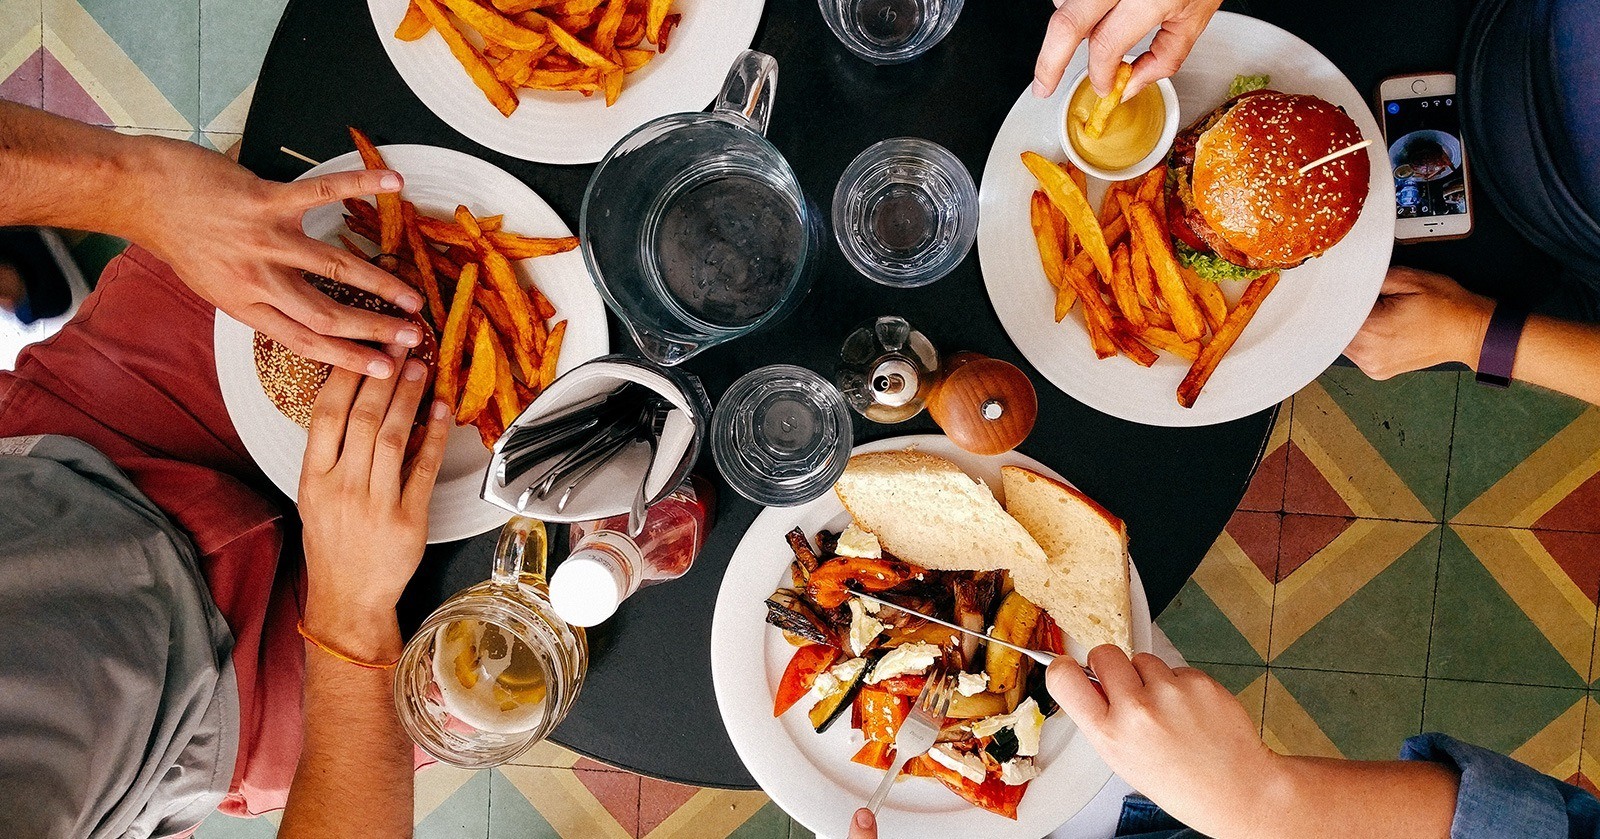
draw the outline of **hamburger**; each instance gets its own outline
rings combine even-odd
[[[1179,260],[1203,278],[1214,281],[1250,279],[1273,271],[1292,268],[1326,251],[1342,239],[1355,224],[1368,191],[1370,168],[1367,153],[1351,153],[1300,174],[1299,167],[1363,140],[1358,126],[1340,107],[1314,96],[1259,89],[1238,94],[1177,134],[1168,159],[1167,214]]]
[[[309,428],[313,404],[331,371],[331,365],[300,356],[267,335],[255,332],[252,345],[254,361],[259,381],[268,398],[281,413],[304,428]],[[429,370],[429,385],[437,367],[438,345],[434,330],[419,314],[410,314],[372,293],[308,272],[302,272],[307,282],[338,304],[364,309],[388,316],[409,320],[417,325],[423,337],[421,343],[410,351],[410,357],[422,361]],[[418,409],[418,426],[424,426],[430,402],[426,398]]]

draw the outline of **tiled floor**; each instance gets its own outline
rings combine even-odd
[[[1420,373],[1377,384],[1351,369],[1335,367],[1285,405],[1266,460],[1238,513],[1160,623],[1183,653],[1235,691],[1260,720],[1267,743],[1286,752],[1369,758],[1392,757],[1401,739],[1425,729],[1445,731],[1506,752],[1560,778],[1600,777],[1600,712],[1594,701],[1596,602],[1600,597],[1600,410],[1527,387],[1490,391],[1455,373]],[[241,133],[252,84],[283,0],[0,0],[0,96],[125,130],[156,131],[225,149]],[[417,775],[417,824],[420,837],[667,837],[779,839],[809,835],[760,794],[699,790],[638,778],[546,745],[517,765],[479,774],[434,766]],[[275,819],[235,820],[214,817],[201,828],[202,839],[273,836]]]

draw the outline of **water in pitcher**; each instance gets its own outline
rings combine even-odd
[[[655,236],[654,265],[664,290],[692,317],[719,327],[736,328],[754,322],[781,303],[804,251],[804,232],[798,209],[789,197],[761,178],[736,171],[713,172],[668,194]]]

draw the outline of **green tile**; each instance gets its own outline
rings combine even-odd
[[[1237,694],[1266,673],[1266,667],[1215,663],[1194,663],[1193,666],[1215,679],[1231,692]]]
[[[1426,675],[1430,626],[1434,603],[1434,588],[1440,545],[1437,527],[1281,652],[1274,638],[1273,666],[1417,676]]]
[[[288,0],[199,0],[200,121],[197,125],[213,131],[242,131],[244,111],[230,114],[232,118],[216,124],[217,118],[257,79],[271,38]],[[366,14],[364,5],[359,13]]]
[[[1404,739],[1419,733],[1422,716],[1424,679],[1412,677],[1345,673],[1272,667],[1271,672],[1346,758],[1369,760],[1394,759]],[[1266,715],[1270,729],[1274,713],[1269,694]]]
[[[1446,515],[1452,518],[1581,414],[1587,406],[1579,400],[1534,386],[1517,383],[1504,390],[1479,386],[1470,375],[1460,379],[1455,438],[1450,460],[1450,487]]]
[[[1423,371],[1380,382],[1371,380],[1357,368],[1331,367],[1317,380],[1360,432],[1409,487],[1424,507],[1438,516],[1444,509],[1447,471],[1459,375],[1453,372]],[[1296,492],[1292,482],[1287,491],[1291,496]]]
[[[132,60],[175,109],[194,126],[199,125],[199,0],[76,0]]]
[[[478,772],[416,825],[414,835],[416,839],[477,839],[488,836],[490,812],[492,776],[498,776],[491,769]]]
[[[1511,754],[1586,697],[1586,691],[1560,688],[1429,679],[1427,685],[1423,724],[1424,731],[1445,733],[1464,741],[1505,754]],[[1575,753],[1582,743],[1582,724],[1571,727],[1571,750]]]
[[[1443,536],[1428,673],[1428,677],[1582,688],[1586,685],[1585,676],[1576,672],[1452,530],[1447,528]]]
[[[487,809],[487,836],[491,839],[562,839],[557,832],[519,790],[498,770],[482,773],[489,776],[489,805]]]
[[[791,820],[788,839],[816,839],[816,834],[806,828],[797,821]]]
[[[1237,628],[1195,581],[1189,580],[1156,621],[1186,660],[1196,662],[1212,662],[1245,665],[1264,665],[1261,657]]]
[[[275,825],[265,818],[234,818],[216,812],[206,818],[194,835],[194,839],[273,839],[277,832]]]
[[[790,839],[792,819],[775,803],[769,802],[728,835],[727,839]]]

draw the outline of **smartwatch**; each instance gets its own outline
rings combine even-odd
[[[1525,307],[1501,301],[1495,308],[1484,338],[1477,367],[1476,381],[1483,385],[1499,388],[1506,388],[1510,385],[1519,342],[1529,311]]]

